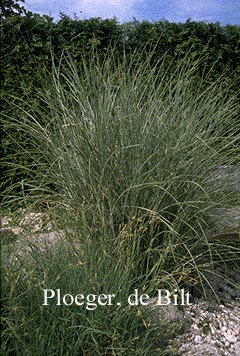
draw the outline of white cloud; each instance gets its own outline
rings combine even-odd
[[[196,20],[207,20],[211,21],[211,20],[215,19],[221,15],[227,14],[228,16],[235,11],[240,11],[240,5],[239,0],[230,0],[232,1],[226,0],[182,0],[180,1],[174,0],[176,4],[176,7],[180,16],[184,16]]]
[[[134,4],[135,0],[111,0],[107,1],[101,0],[85,0],[81,1],[78,7],[82,11],[82,15],[85,17],[93,17],[98,16],[104,18],[111,18],[115,16],[120,20],[123,20],[127,18],[131,17],[132,9],[132,5]]]
[[[186,10],[190,10],[195,12],[208,10],[214,8],[215,8],[215,10],[219,3],[219,0],[182,0],[181,2],[177,1],[178,4],[179,2],[179,6],[186,11]]]
[[[132,5],[140,0],[78,0],[55,0],[51,1],[41,0],[25,0],[25,8],[33,12],[49,14],[51,12],[52,16],[57,16],[60,11],[68,15],[72,16],[74,13],[81,18],[98,17],[106,18],[110,18],[117,17],[118,20],[123,21],[127,19],[131,19],[134,15]]]
[[[86,19],[91,17],[112,18],[115,16],[119,21],[127,21],[132,20],[134,16],[139,19],[157,19],[158,15],[164,17],[170,21],[184,21],[188,18],[198,21],[202,20],[213,21],[231,19],[239,23],[240,4],[240,0],[48,0],[25,0],[25,8],[30,11],[50,15],[57,18],[60,11],[72,17],[75,12],[80,19]]]

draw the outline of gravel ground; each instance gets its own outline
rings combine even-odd
[[[213,276],[211,281],[219,298],[219,302],[217,302],[213,295],[208,291],[209,300],[207,301],[200,298],[195,298],[190,306],[184,307],[184,318],[190,325],[189,329],[184,333],[173,340],[169,345],[169,349],[175,349],[175,354],[183,356],[240,356],[240,268],[232,268],[230,274],[235,286],[225,282],[217,276]],[[219,267],[219,273],[221,272]]]
[[[193,355],[200,356],[240,356],[240,301],[235,301],[224,305],[222,304],[213,306],[206,302],[202,301],[197,301],[199,302],[185,309],[185,317],[191,320],[191,326],[189,332],[177,337],[174,341],[174,345],[178,350],[176,355],[193,356]]]

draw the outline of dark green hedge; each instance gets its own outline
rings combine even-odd
[[[1,20],[1,55],[2,87],[3,93],[8,95],[12,92],[17,93],[20,89],[21,85],[30,88],[38,83],[40,69],[51,68],[51,52],[59,57],[63,50],[70,52],[75,60],[80,60],[83,51],[87,52],[94,48],[103,54],[111,46],[115,47],[118,55],[122,53],[124,48],[125,53],[130,55],[136,48],[154,49],[156,58],[167,52],[169,56],[184,56],[189,50],[192,56],[198,56],[205,52],[208,57],[208,64],[209,68],[217,61],[214,70],[216,77],[228,68],[232,73],[236,71],[240,74],[240,26],[222,26],[218,23],[193,22],[189,20],[185,23],[171,23],[167,21],[161,21],[153,23],[146,21],[142,22],[134,21],[122,24],[118,23],[116,19],[110,19],[104,20],[97,18],[86,20],[72,19],[62,14],[60,21],[56,23],[49,17],[28,13],[24,16],[13,15]]]

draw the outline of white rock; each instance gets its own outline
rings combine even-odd
[[[196,335],[194,339],[195,342],[199,344],[202,342],[202,337],[200,335]]]
[[[232,344],[232,347],[235,351],[237,356],[238,353],[239,355],[240,353],[240,342],[236,342],[233,346]]]
[[[225,338],[228,342],[233,344],[237,342],[237,340],[236,336],[227,334],[226,336],[225,334]]]

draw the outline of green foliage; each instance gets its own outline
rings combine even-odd
[[[34,108],[40,105],[37,92],[42,89],[44,73],[51,71],[52,53],[59,59],[64,51],[70,53],[76,63],[81,66],[83,53],[88,54],[98,50],[99,58],[103,57],[110,47],[114,48],[115,61],[125,58],[130,64],[132,56],[138,51],[142,55],[138,57],[139,65],[147,59],[150,50],[151,54],[151,68],[155,65],[164,53],[166,63],[172,64],[172,58],[184,58],[186,54],[194,60],[205,53],[208,58],[198,66],[199,76],[211,82],[216,81],[222,74],[235,84],[231,89],[236,92],[239,87],[240,67],[240,26],[229,26],[222,27],[219,23],[209,23],[188,21],[183,24],[170,23],[166,21],[160,21],[155,23],[134,21],[129,23],[119,24],[116,19],[111,19],[104,20],[97,18],[86,20],[72,19],[61,13],[61,18],[57,24],[49,16],[41,16],[24,11],[25,16],[19,16],[23,10],[17,2],[2,1],[2,11],[5,15],[1,18],[1,47],[0,51],[1,81],[1,89],[0,104],[4,115],[17,116],[22,115],[15,105],[17,98],[21,98],[23,109],[29,106],[29,102]],[[18,133],[13,131],[9,132],[9,128],[5,121],[1,126],[1,135],[2,139],[1,154],[2,158],[18,151],[19,157],[15,156],[16,162],[22,159],[22,155],[18,148]],[[4,188],[19,180],[19,172],[11,172],[11,179],[4,174],[0,186]],[[7,168],[4,162],[3,169],[6,173]],[[15,136],[15,143],[9,138]]]
[[[232,76],[235,70],[239,71],[234,75],[239,75],[240,31],[240,27],[228,25],[223,27],[218,23],[193,22],[189,20],[182,24],[171,23],[167,21],[163,21],[152,23],[146,21],[142,22],[137,21],[124,25],[128,46],[133,48],[140,47],[144,43],[150,46],[155,45],[156,56],[162,55],[167,52],[171,58],[176,55],[180,55],[184,57],[189,50],[192,58],[197,58],[204,52],[208,54],[208,63],[205,63],[208,71],[214,63],[217,64],[214,69],[212,80],[216,79],[228,66],[230,72],[229,75]]]
[[[0,18],[1,20],[8,17],[18,15],[27,13],[23,6],[21,6],[17,3],[20,2],[25,2],[25,0],[1,0],[0,11]]]
[[[189,288],[195,283],[202,285],[209,271],[214,272],[214,267],[221,262],[239,260],[239,246],[209,241],[205,231],[208,209],[217,206],[232,207],[236,198],[234,194],[223,195],[220,187],[211,187],[211,175],[217,167],[238,163],[240,150],[237,142],[240,130],[238,98],[223,75],[213,82],[211,70],[202,77],[199,70],[206,57],[193,61],[191,56],[169,58],[168,54],[154,60],[156,48],[151,53],[136,51],[130,61],[127,55],[117,56],[113,48],[104,54],[91,47],[91,52],[83,53],[79,61],[67,55],[53,60],[52,71],[43,78],[41,91],[35,94],[36,102],[19,102],[13,114],[4,112],[3,123],[9,142],[18,148],[4,163],[9,169],[19,171],[19,177],[6,187],[4,203],[6,208],[21,205],[33,211],[48,205],[58,220],[67,237],[59,246],[41,251],[29,241],[30,252],[25,253],[11,241],[3,249],[3,331],[2,353],[6,355],[113,355],[152,355],[156,337],[164,349],[168,332],[155,334],[158,330],[149,323],[149,309],[130,308],[126,302],[127,297],[136,288],[154,297],[158,288]],[[123,307],[100,307],[93,311],[73,306],[42,306],[42,288],[61,289],[63,293],[116,293]],[[19,161],[20,152],[23,160]]]
[[[40,107],[18,108],[22,114],[18,117],[7,116],[4,123],[24,138],[18,145],[20,151],[26,157],[33,157],[27,163],[7,161],[10,167],[16,167],[26,179],[17,183],[20,190],[17,195],[13,184],[6,190],[6,204],[20,202],[27,205],[33,202],[52,201],[56,204],[63,204],[66,209],[87,219],[81,225],[101,226],[103,218],[112,222],[113,229],[117,234],[122,224],[128,224],[132,217],[137,217],[144,223],[152,222],[148,228],[157,230],[160,240],[166,230],[175,233],[175,223],[180,234],[188,233],[188,224],[185,219],[195,220],[197,214],[206,208],[205,204],[215,204],[215,199],[224,199],[216,192],[212,196],[208,193],[208,179],[211,171],[217,166],[237,163],[239,148],[236,144],[239,131],[239,109],[236,97],[232,95],[222,76],[213,84],[206,85],[207,80],[198,78],[198,62],[191,66],[192,59],[187,58],[171,65],[165,62],[165,56],[152,68],[151,56],[141,65],[137,53],[130,64],[126,60],[115,62],[114,52],[109,52],[102,62],[96,54],[82,58],[82,65],[78,66],[72,59],[68,59],[59,67],[54,66],[51,84],[39,99]]]
[[[154,341],[154,330],[146,330],[143,317],[137,316],[137,308],[130,308],[127,303],[127,298],[132,292],[131,279],[134,273],[117,259],[112,249],[111,239],[107,242],[103,232],[96,241],[89,239],[79,249],[68,243],[62,244],[53,250],[48,250],[46,254],[41,254],[33,248],[30,256],[18,257],[12,264],[7,263],[2,269],[4,277],[4,283],[1,295],[4,306],[2,314],[2,319],[4,331],[2,335],[1,352],[5,355],[30,356],[34,355],[59,356],[84,355],[88,356],[95,355],[146,355],[150,350]],[[58,289],[60,285],[63,294],[71,293],[75,295],[80,294],[115,294],[118,302],[122,303],[121,307],[116,306],[115,299],[112,306],[99,306],[94,310],[87,310],[86,305],[80,306],[58,306],[51,300],[49,306],[43,306],[43,288]]]
[[[119,46],[122,39],[121,35],[122,33],[121,26],[117,24],[116,19],[109,19],[103,20],[100,18],[95,18],[88,20],[75,20],[63,15],[62,15],[61,19],[55,27],[55,33],[53,39],[55,49],[60,55],[63,50],[67,50],[76,59],[81,59],[82,51],[88,51],[93,48],[98,49],[100,53],[106,51],[110,46],[114,46],[117,41]]]

